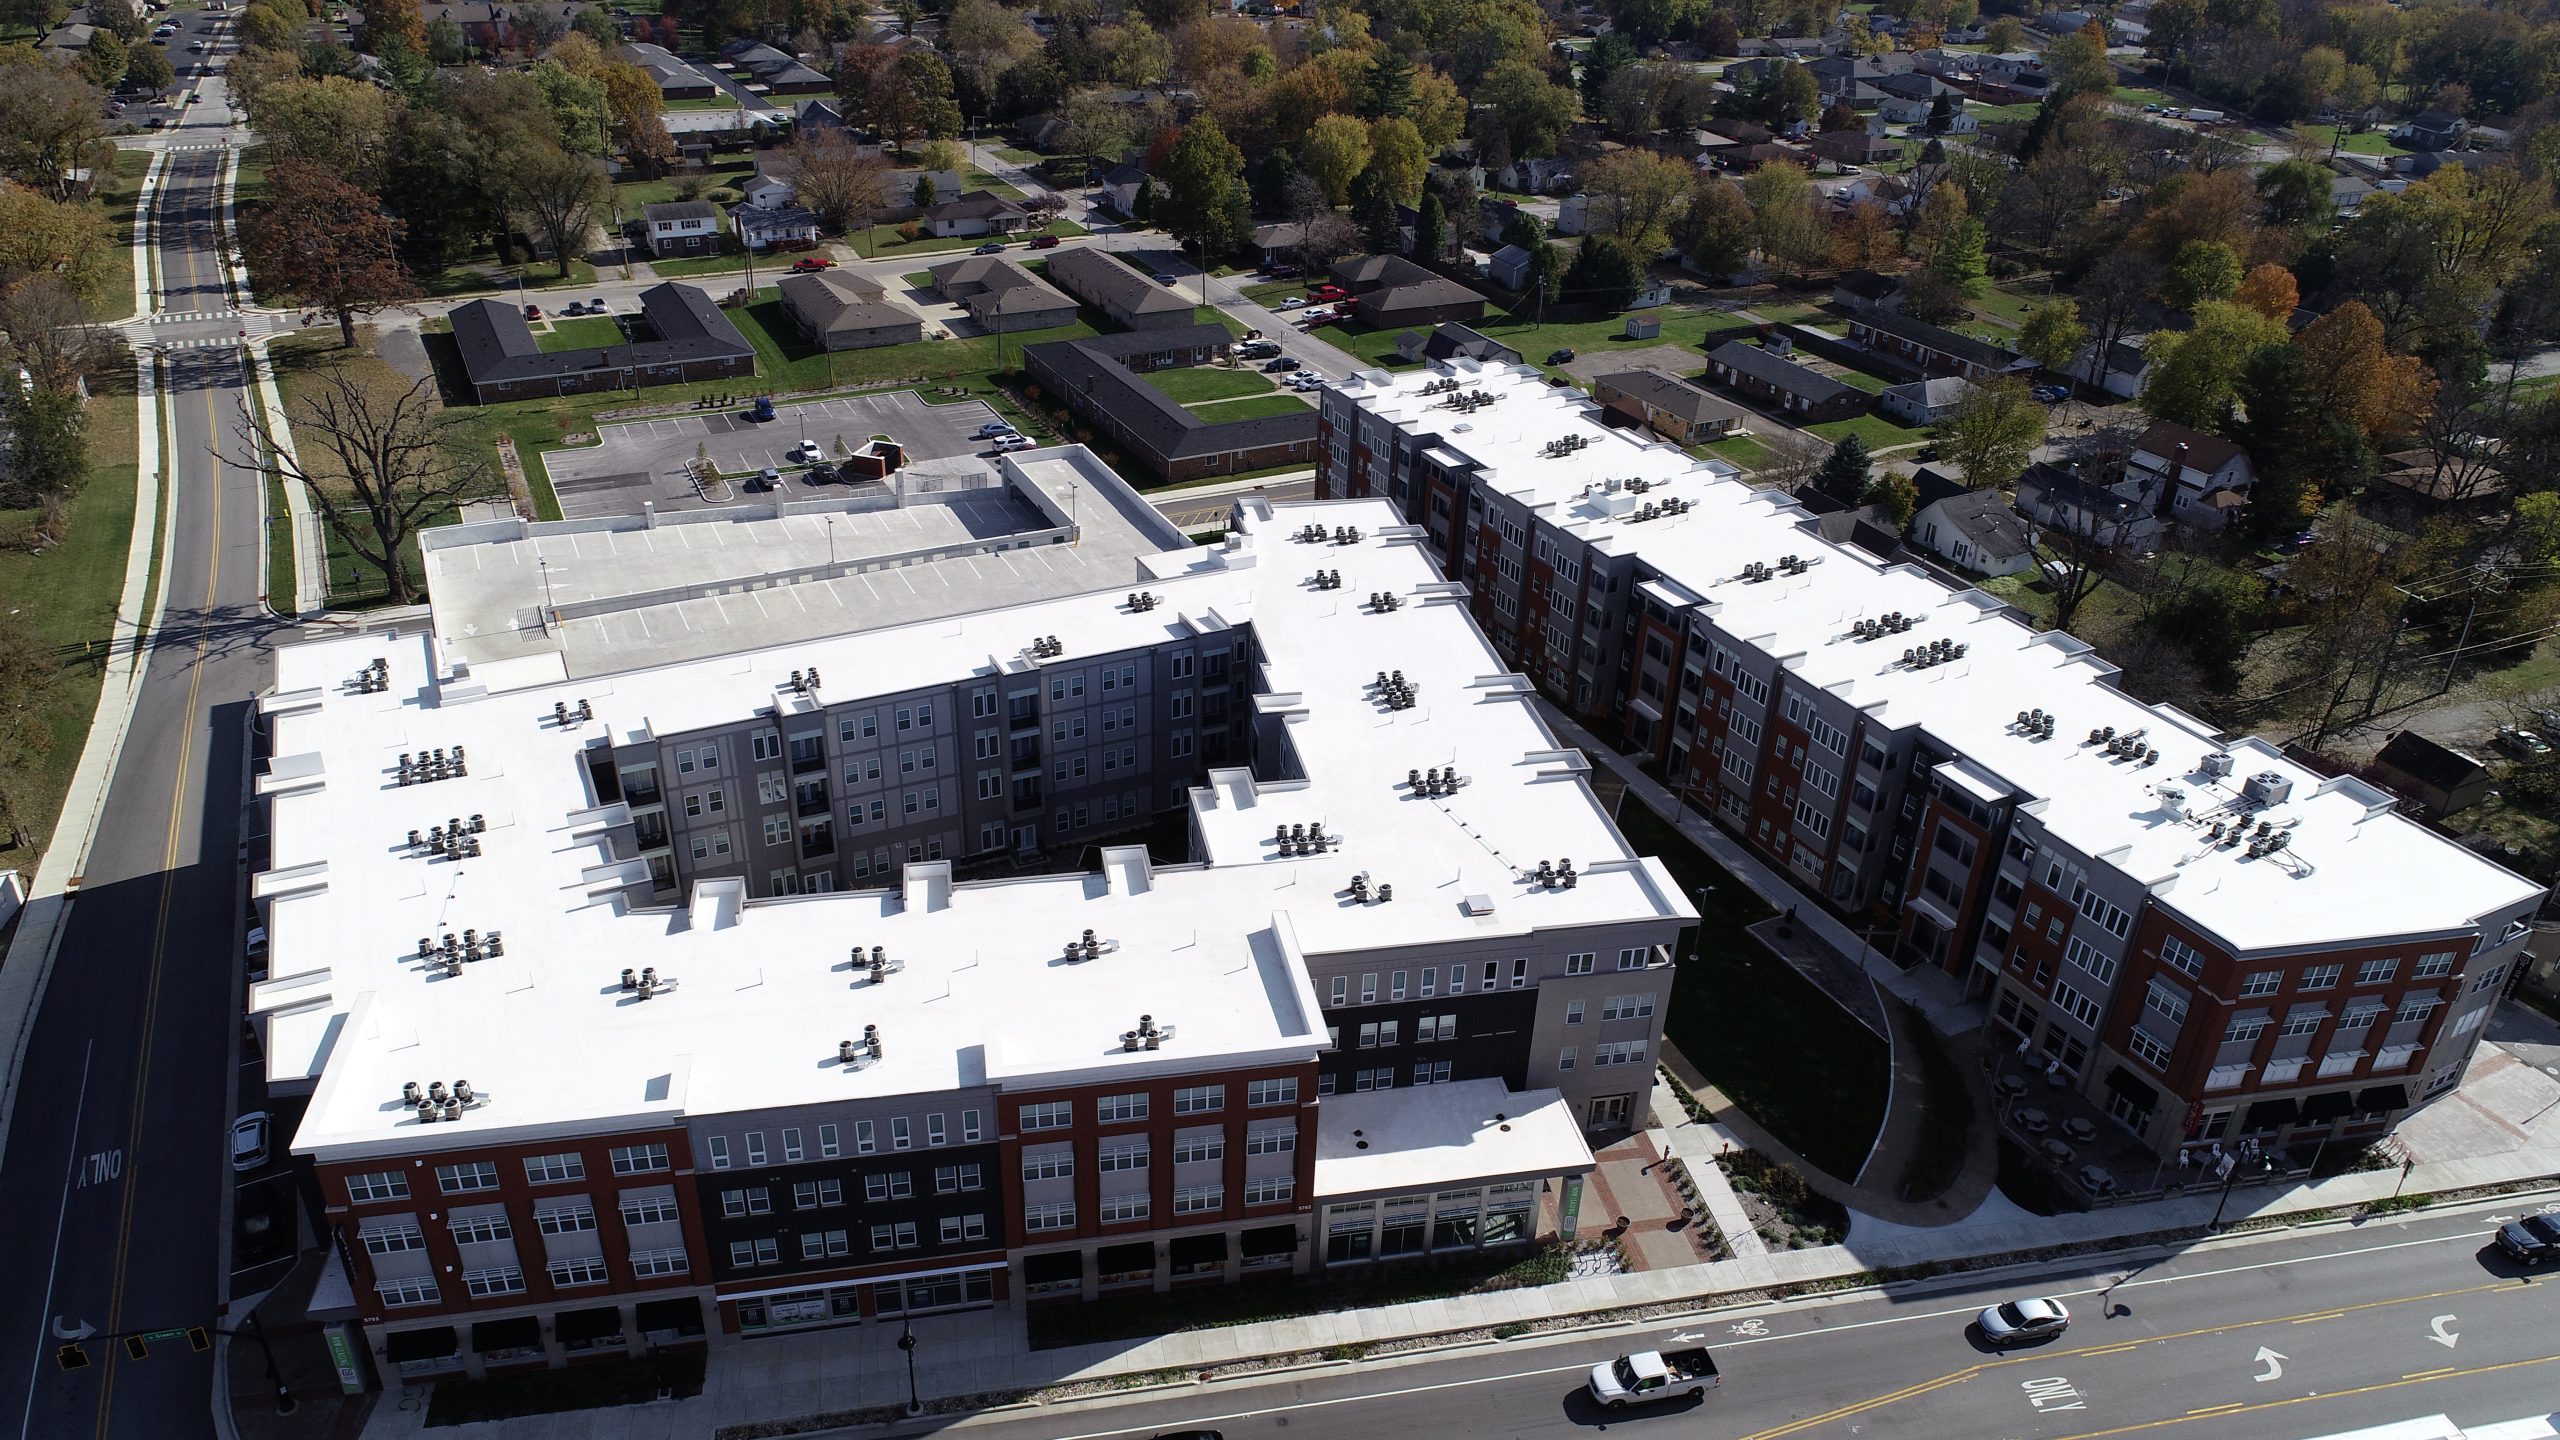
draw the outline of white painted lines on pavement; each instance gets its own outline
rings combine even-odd
[[[2264,1371],[2252,1377],[2257,1383],[2265,1383],[2281,1378],[2283,1371],[2282,1362],[2289,1357],[2262,1345],[2254,1357],[2254,1362],[2266,1367]]]
[[[2049,1376],[2020,1381],[2020,1388],[2037,1413],[2080,1411],[2087,1410],[2086,1398],[2067,1377]]]
[[[2450,1331],[2447,1327],[2458,1317],[2449,1314],[2436,1316],[2431,1319],[2427,1338],[2450,1349],[2455,1347],[2459,1338],[2458,1333]]]

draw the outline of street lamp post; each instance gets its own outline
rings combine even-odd
[[[271,1386],[279,1416],[291,1416],[298,1408],[298,1402],[291,1393],[282,1376],[273,1349],[264,1333],[261,1318],[253,1311],[250,1317],[250,1330],[263,1352],[267,1377]]]
[[[920,1415],[923,1409],[917,1387],[915,1367],[915,1353],[918,1343],[912,1330],[912,1317],[904,1319],[902,1333],[897,1343],[899,1348],[905,1353],[911,1395],[906,1403],[905,1413],[911,1418]]]

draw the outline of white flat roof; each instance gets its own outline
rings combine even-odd
[[[1630,853],[1516,680],[1507,678],[1460,602],[1430,596],[1439,578],[1418,540],[1383,502],[1343,502],[1248,516],[1231,545],[1146,556],[1158,608],[1133,614],[1114,590],[574,680],[458,673],[430,633],[346,636],[281,649],[270,717],[273,868],[256,881],[269,906],[272,976],[251,998],[270,1018],[270,1077],[320,1079],[295,1148],[337,1157],[484,1141],[495,1131],[593,1130],[681,1116],[1040,1078],[1303,1060],[1327,1043],[1303,954],[1528,934],[1538,928],[1693,918],[1667,871]],[[1243,770],[1219,771],[1193,797],[1208,863],[1157,870],[1136,849],[1107,852],[1104,872],[952,886],[940,866],[908,866],[904,888],[757,900],[702,884],[676,911],[627,909],[619,897],[635,862],[608,862],[602,838],[618,807],[592,807],[581,759],[590,740],[625,742],[737,722],[791,698],[787,674],[815,665],[845,700],[981,675],[1038,682],[1028,640],[1055,634],[1070,661],[1249,621],[1270,664],[1265,709],[1281,711],[1306,778],[1259,785]],[[450,978],[416,960],[417,940],[467,928],[502,931],[507,952]],[[425,1131],[397,1103],[403,1081],[461,1080],[488,1101]],[[478,860],[430,861],[408,853],[406,831],[477,813],[487,820]],[[465,746],[470,775],[404,789],[393,782],[398,753]],[[1314,820],[1344,841],[1332,853],[1283,860],[1269,840],[1274,824]],[[1407,797],[1406,769],[1453,764],[1473,782],[1441,799]],[[1420,694],[1414,709],[1387,710],[1368,690],[1379,663],[1401,666]],[[847,963],[852,946],[879,945],[906,967],[873,989]],[[1177,1032],[1162,1050],[1123,1054],[1117,1040],[1144,1012]],[[1365,532],[1357,544],[1300,545],[1289,536],[1312,515]],[[1571,891],[1523,884],[1520,870],[1570,857],[1583,877]],[[675,989],[645,1002],[619,989],[621,967],[653,966]],[[877,1024],[884,1061],[847,1071],[834,1056]],[[1396,889],[1393,903],[1354,905],[1340,891],[1359,870]],[[1092,963],[1066,964],[1063,946],[1089,928],[1118,947]],[[1419,597],[1390,615],[1364,613],[1366,593],[1384,588]],[[389,687],[360,694],[348,680],[379,656]],[[563,730],[550,715],[585,700],[595,721]],[[1312,587],[1317,567],[1343,572],[1341,591]]]
[[[1479,1080],[1332,1095],[1320,1107],[1314,1193],[1325,1198],[1429,1189],[1506,1179],[1584,1173],[1596,1165],[1568,1102],[1554,1089],[1513,1092],[1499,1079]]]
[[[2164,903],[2243,952],[2448,931],[2531,900],[2542,888],[2390,811],[2390,797],[2352,778],[2327,779],[2256,738],[2222,743],[2204,722],[2117,691],[2114,668],[2069,634],[2034,631],[1987,593],[1947,587],[1918,566],[1885,566],[1861,550],[1821,539],[1790,496],[1751,488],[1722,465],[1599,423],[1586,395],[1552,387],[1534,366],[1460,366],[1461,389],[1491,393],[1494,402],[1460,415],[1421,390],[1440,375],[1368,371],[1339,387],[1353,405],[1429,435],[1482,468],[1486,483],[1608,554],[1632,554],[1702,601],[1717,625],[1772,654],[1806,683],[1841,696],[1888,728],[1919,727],[1970,761],[1965,787],[1980,792],[1986,776],[2024,796],[2045,827],[2067,845],[2123,869]],[[2207,846],[2205,826],[2243,812],[2287,829],[2288,848],[2264,858]],[[2142,733],[2156,765],[2115,758],[2087,737],[2100,728]],[[2264,772],[2290,782],[2290,800],[2262,813],[2242,801],[2242,783]],[[1943,638],[1966,645],[1963,658],[1920,669],[1902,663],[1903,651]],[[1852,637],[1853,624],[1897,611],[1919,622],[1906,632],[1865,641]],[[1810,563],[1802,572],[1746,581],[1744,566],[1792,555]],[[2053,740],[2031,739],[2015,719],[2032,708],[2060,717]],[[2201,773],[2203,757],[2228,752],[2228,780]],[[2156,787],[2183,789],[2182,815],[2170,815]],[[1644,480],[1643,492],[1607,491],[1604,481]],[[1550,455],[1547,447],[1569,436],[1581,445]]]

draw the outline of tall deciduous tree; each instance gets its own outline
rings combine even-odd
[[[1758,239],[1758,222],[1749,202],[1731,180],[1702,174],[1692,183],[1687,204],[1673,227],[1673,239],[1693,267],[1718,282],[1747,270]]]
[[[2140,398],[2143,409],[2155,417],[2210,431],[2221,431],[2230,421],[2239,376],[2253,354],[2265,346],[2283,343],[2288,337],[2283,323],[2228,301],[2208,301],[2197,307],[2194,327],[2184,332],[2155,332],[2144,346],[2149,365]]]
[[[1941,452],[1961,473],[1967,485],[1976,488],[2007,485],[2023,472],[2046,431],[2046,414],[2021,381],[2006,377],[1976,383],[1965,392],[1939,427]]]
[[[804,130],[790,145],[785,164],[794,181],[797,198],[830,225],[845,230],[870,223],[873,216],[889,204],[889,170],[877,156],[860,150],[843,132],[826,129]]]
[[[565,279],[593,227],[596,213],[609,192],[603,174],[590,159],[546,143],[526,145],[513,154],[509,178],[511,203],[552,247],[560,276]]]
[[[1809,178],[1804,168],[1789,162],[1772,162],[1748,174],[1741,183],[1741,191],[1756,218],[1759,245],[1766,256],[1800,274],[1826,258],[1827,235],[1815,206]]]
[[[2231,298],[2237,303],[2274,319],[2285,320],[2299,307],[2299,288],[2294,275],[2282,266],[2269,262],[2253,267],[2243,278]]]
[[[28,50],[23,60],[0,63],[0,176],[59,198],[69,194],[71,173],[77,168],[106,164],[102,92],[72,68],[51,63]]]
[[[2351,424],[2376,444],[2410,435],[2432,401],[2435,383],[2417,357],[2391,352],[2381,323],[2362,302],[2349,300],[2308,324],[2293,342],[2303,357],[2305,388],[2317,412]]]
[[[1370,163],[1371,147],[1368,128],[1349,115],[1327,115],[1316,121],[1296,150],[1298,168],[1321,186],[1329,203],[1339,205],[1348,200],[1351,182]]]
[[[1169,152],[1157,178],[1163,191],[1154,202],[1153,221],[1201,259],[1222,255],[1240,245],[1250,230],[1248,193],[1243,178],[1243,156],[1212,119],[1200,118],[1185,128]]]
[[[1565,131],[1579,113],[1579,103],[1572,91],[1552,82],[1545,73],[1526,61],[1514,59],[1501,62],[1487,73],[1475,93],[1476,103],[1491,107],[1492,117],[1504,134],[1512,157],[1535,158],[1553,154]]]
[[[243,246],[257,272],[263,291],[295,296],[338,317],[344,346],[353,347],[355,317],[416,294],[399,259],[405,228],[400,219],[384,213],[376,199],[337,173],[309,160],[294,159],[270,167],[266,204],[250,214],[241,226]]]
[[[1413,206],[1420,199],[1430,158],[1415,123],[1401,116],[1389,116],[1372,121],[1369,127],[1370,167],[1377,171],[1391,199],[1399,205]]]
[[[119,276],[114,265],[118,244],[102,209],[94,204],[57,200],[24,185],[0,180],[0,285],[15,285],[31,277],[51,277],[64,283],[85,305],[103,302]]]
[[[1688,199],[1694,168],[1681,161],[1649,151],[1630,148],[1612,152],[1585,167],[1579,178],[1589,202],[1592,228],[1626,243],[1637,256],[1649,259],[1669,247],[1672,226]]]
[[[2080,320],[2077,303],[2067,297],[2060,297],[2036,306],[2027,313],[2020,327],[2018,349],[2048,371],[2066,373],[2071,361],[2088,342],[2089,330]]]
[[[493,488],[492,475],[454,416],[439,405],[432,376],[408,381],[377,361],[342,361],[306,374],[286,408],[293,444],[287,450],[265,408],[244,397],[235,433],[237,452],[224,458],[247,469],[276,472],[305,484],[324,522],[358,557],[381,572],[395,604],[413,603],[422,589],[403,552],[421,528],[460,502]]]
[[[303,79],[270,83],[257,91],[248,106],[251,122],[267,144],[271,163],[286,159],[301,159],[338,174],[367,189],[379,185],[402,108],[396,98],[374,85],[334,76],[316,80]]]

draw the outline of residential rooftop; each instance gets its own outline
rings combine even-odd
[[[2115,688],[2116,669],[2075,636],[2036,630],[1996,598],[1827,540],[1790,496],[1742,484],[1731,467],[1604,425],[1582,392],[1552,388],[1537,368],[1454,361],[1435,370],[1362,372],[1339,388],[1351,404],[1438,438],[1422,451],[1447,466],[1481,465],[1484,483],[1607,554],[1635,554],[1662,576],[1650,593],[1669,605],[1701,604],[1717,625],[1771,653],[1807,684],[1843,697],[1884,727],[1920,727],[1958,755],[1966,783],[2016,795],[2062,842],[2120,868],[2171,908],[2244,951],[2453,930],[2537,894],[2535,885],[2391,812],[2391,797],[2352,777],[2330,778],[2287,759],[2276,745],[2254,737],[2223,741],[2213,726],[2170,707],[2147,705]],[[2209,823],[2242,819],[2283,827],[2288,847],[2262,858],[2207,843]],[[1493,402],[1462,415],[1425,389],[1452,376]],[[2139,735],[2156,764],[2115,757],[2087,737],[2100,730]],[[1903,650],[1942,639],[1964,644],[1962,658],[1923,668],[1902,663]],[[1862,641],[1851,627],[1894,611],[1917,620],[1906,634]],[[1808,563],[1799,573],[1745,579],[1744,566],[1794,555]],[[2033,738],[2018,719],[2033,708],[2059,717],[2052,740]],[[2264,807],[2246,794],[2257,775],[2290,796]],[[1570,435],[1582,446],[1550,455],[1547,446]],[[1642,496],[1607,481],[1646,480]],[[1658,513],[1664,499],[1687,502],[1679,513]]]
[[[1440,582],[1421,536],[1381,500],[1274,506],[1249,499],[1227,543],[1133,556],[1138,580],[867,628],[848,606],[842,633],[727,649],[564,680],[538,666],[457,659],[444,595],[433,625],[286,646],[263,708],[276,756],[257,784],[271,803],[272,863],[254,887],[267,904],[273,972],[250,999],[268,1018],[268,1078],[283,1089],[317,1081],[294,1148],[333,1160],[670,1122],[681,1116],[1030,1080],[1046,1084],[1306,1060],[1327,1043],[1303,956],[1442,942],[1498,946],[1544,929],[1693,917],[1669,872],[1630,851],[1585,782],[1587,762],[1547,730],[1526,680],[1504,672],[1455,588]],[[827,702],[981,678],[1015,677],[1187,636],[1213,637],[1250,622],[1261,662],[1255,706],[1295,753],[1271,780],[1223,768],[1192,792],[1195,863],[1157,867],[1136,847],[1107,849],[1101,871],[955,885],[948,862],[907,864],[896,888],[760,900],[734,880],[702,881],[672,910],[630,904],[636,866],[606,853],[620,805],[598,802],[584,762],[591,743],[633,744],[811,703],[785,677],[813,666],[847,689]],[[504,952],[451,977],[417,959],[419,938],[466,927],[503,934]],[[403,1082],[462,1079],[484,1098],[455,1121],[422,1128],[399,1102]],[[429,862],[401,841],[409,826],[482,815],[480,858]],[[471,773],[418,789],[393,784],[397,753],[465,746]],[[1341,842],[1329,852],[1284,858],[1270,840],[1275,825],[1318,820]],[[1440,798],[1411,794],[1407,769],[1453,765],[1471,782]],[[540,606],[540,581],[520,549],[488,576],[512,575],[518,605]],[[1373,672],[1400,666],[1419,698],[1410,709],[1380,704]],[[859,1068],[837,1064],[838,1046],[877,1025],[884,1058]],[[652,966],[671,988],[644,1002],[619,986],[622,966]],[[848,952],[877,945],[904,967],[875,988]],[[1142,1013],[1175,1030],[1160,1050],[1120,1048]],[[778,581],[754,591],[768,614],[790,611],[811,585]],[[1396,891],[1387,903],[1353,904],[1343,892],[1356,872]],[[1538,884],[1537,862],[1567,859],[1580,871],[1571,889]],[[1070,964],[1064,944],[1091,929],[1106,947],[1099,959]],[[1354,598],[1383,589],[1408,597],[1401,609],[1374,614]],[[522,538],[442,546],[440,556],[540,543]],[[622,584],[645,585],[652,552],[632,552]],[[563,727],[553,716],[584,701],[594,719]],[[1058,637],[1060,657],[1031,656],[1033,635]],[[1151,610],[1124,603],[1133,582],[1159,596]],[[1318,567],[1343,573],[1339,591],[1308,583]],[[662,580],[686,584],[692,562],[675,560]],[[351,683],[379,659],[385,685]]]

